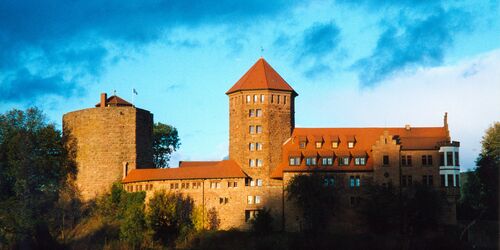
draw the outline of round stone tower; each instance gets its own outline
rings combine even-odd
[[[140,168],[153,168],[152,137],[153,116],[149,111],[137,108],[130,103],[115,95],[110,97],[103,93],[100,101],[95,108],[85,109],[67,113],[63,117],[63,132],[67,140],[67,146],[72,148],[76,151],[77,175],[76,183],[83,200],[89,200],[110,190],[112,183],[121,180],[131,169]]]

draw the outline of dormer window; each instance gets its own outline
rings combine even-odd
[[[292,166],[299,166],[300,164],[300,157],[294,156],[292,157],[290,157],[289,160],[289,165]]]
[[[320,149],[321,148],[323,143],[322,142],[318,142],[318,141],[315,143],[316,149]]]
[[[362,165],[366,165],[366,157],[355,157],[354,161],[356,166],[357,164],[358,166]]]
[[[349,156],[342,156],[338,158],[338,165],[341,166],[348,166],[349,164]]]
[[[355,144],[356,141],[354,136],[348,136],[347,140],[348,146],[347,144],[348,148],[352,149],[350,148],[354,148]]]
[[[331,136],[330,139],[331,143],[331,147],[335,149],[336,148],[338,148],[339,144],[339,140],[338,136]]]
[[[307,137],[303,136],[302,136],[298,138],[299,140],[299,147],[302,149],[306,148],[307,141]]]
[[[315,148],[317,149],[321,149],[323,144],[323,137],[321,136],[315,136]]]
[[[315,166],[317,163],[317,158],[315,157],[307,157],[306,160],[306,165],[309,166]]]

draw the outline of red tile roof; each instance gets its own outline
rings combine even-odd
[[[107,98],[106,103],[107,105],[112,106],[133,106],[132,104],[125,100],[119,97],[119,96],[114,95]],[[101,103],[98,103],[94,106],[99,108]]]
[[[187,167],[159,169],[132,169],[129,173],[122,181],[122,183],[128,183],[144,181],[163,180],[197,179],[206,179],[229,178],[244,178],[248,176],[243,172],[238,164],[233,160],[218,161],[217,164],[209,164],[205,166],[197,165],[199,167]]]
[[[278,90],[290,91],[297,95],[293,88],[271,67],[262,57],[225,93],[228,94],[242,90],[257,90],[261,89]]]
[[[449,141],[449,133],[446,127],[418,127],[409,129],[401,128],[295,128],[291,137],[283,146],[282,162],[278,166],[271,174],[271,178],[282,178],[284,172],[301,172],[314,170],[327,171],[371,171],[373,168],[372,151],[372,147],[381,136],[387,131],[394,139],[398,140],[402,150],[434,150],[438,148],[438,144],[443,141]],[[335,156],[353,156],[351,157],[366,155],[367,157],[366,165],[362,166],[355,166],[352,159],[349,166],[339,166],[336,160],[332,166],[306,166],[304,160],[300,166],[289,166],[288,157],[302,154],[304,157],[313,155],[317,152],[320,155],[329,154],[325,150],[332,150]],[[321,134],[325,141],[322,149],[316,149],[314,141]],[[304,150],[299,148],[299,141],[304,140],[306,137],[309,142]],[[354,148],[349,149],[346,142],[355,139],[355,143]],[[339,141],[338,148],[331,148],[331,141]]]

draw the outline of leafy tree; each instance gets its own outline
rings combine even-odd
[[[406,232],[413,233],[420,233],[429,230],[435,229],[439,222],[442,213],[443,205],[445,201],[444,195],[439,191],[431,187],[421,185],[417,185],[403,190],[402,199],[402,211],[403,219],[402,217],[403,228]]]
[[[153,161],[156,168],[167,168],[169,163],[171,154],[179,148],[180,144],[180,140],[177,129],[173,126],[161,123],[154,123],[153,130]]]
[[[0,226],[0,239],[13,246],[24,248],[51,248],[55,242],[52,237],[48,218],[58,199],[60,189],[66,186],[67,180],[73,178],[76,171],[75,165],[63,143],[63,139],[60,130],[56,129],[54,124],[48,123],[42,111],[36,108],[30,108],[25,111],[13,110],[0,115]]]
[[[387,187],[379,185],[368,185],[363,188],[364,192],[364,197],[359,207],[358,211],[371,232],[378,233],[387,233],[395,229],[399,229],[400,213],[400,197],[396,189],[391,186]]]
[[[328,219],[332,214],[332,207],[334,206],[336,199],[335,191],[324,185],[324,177],[318,174],[312,174],[308,175],[295,175],[290,181],[287,187],[287,199],[292,201],[302,210],[302,217],[305,222],[305,230],[312,232],[317,232],[326,226]]]
[[[183,194],[167,193],[164,190],[159,192],[156,192],[149,202],[149,207],[147,216],[150,227],[153,231],[153,239],[161,241],[164,244],[169,244],[174,242],[180,234],[186,235],[188,231],[192,230],[194,227],[192,216],[194,208],[194,201],[189,197],[184,197]]]
[[[213,207],[207,211],[208,229],[211,230],[216,230],[219,228],[220,224],[220,219],[217,211],[215,207]]]
[[[256,216],[251,222],[252,227],[252,231],[256,234],[261,235],[266,235],[272,232],[273,228],[272,229],[273,218],[271,214],[271,210],[269,209],[264,208],[258,212]]]

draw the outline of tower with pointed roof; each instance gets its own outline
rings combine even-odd
[[[271,178],[270,174],[281,161],[282,144],[289,138],[294,128],[294,100],[297,94],[294,90],[264,59],[260,58],[226,93],[229,98],[229,158],[237,162],[249,177],[247,186],[256,186],[249,195],[262,195],[263,199],[262,204],[268,206],[273,202],[273,192],[281,192],[281,183]]]

